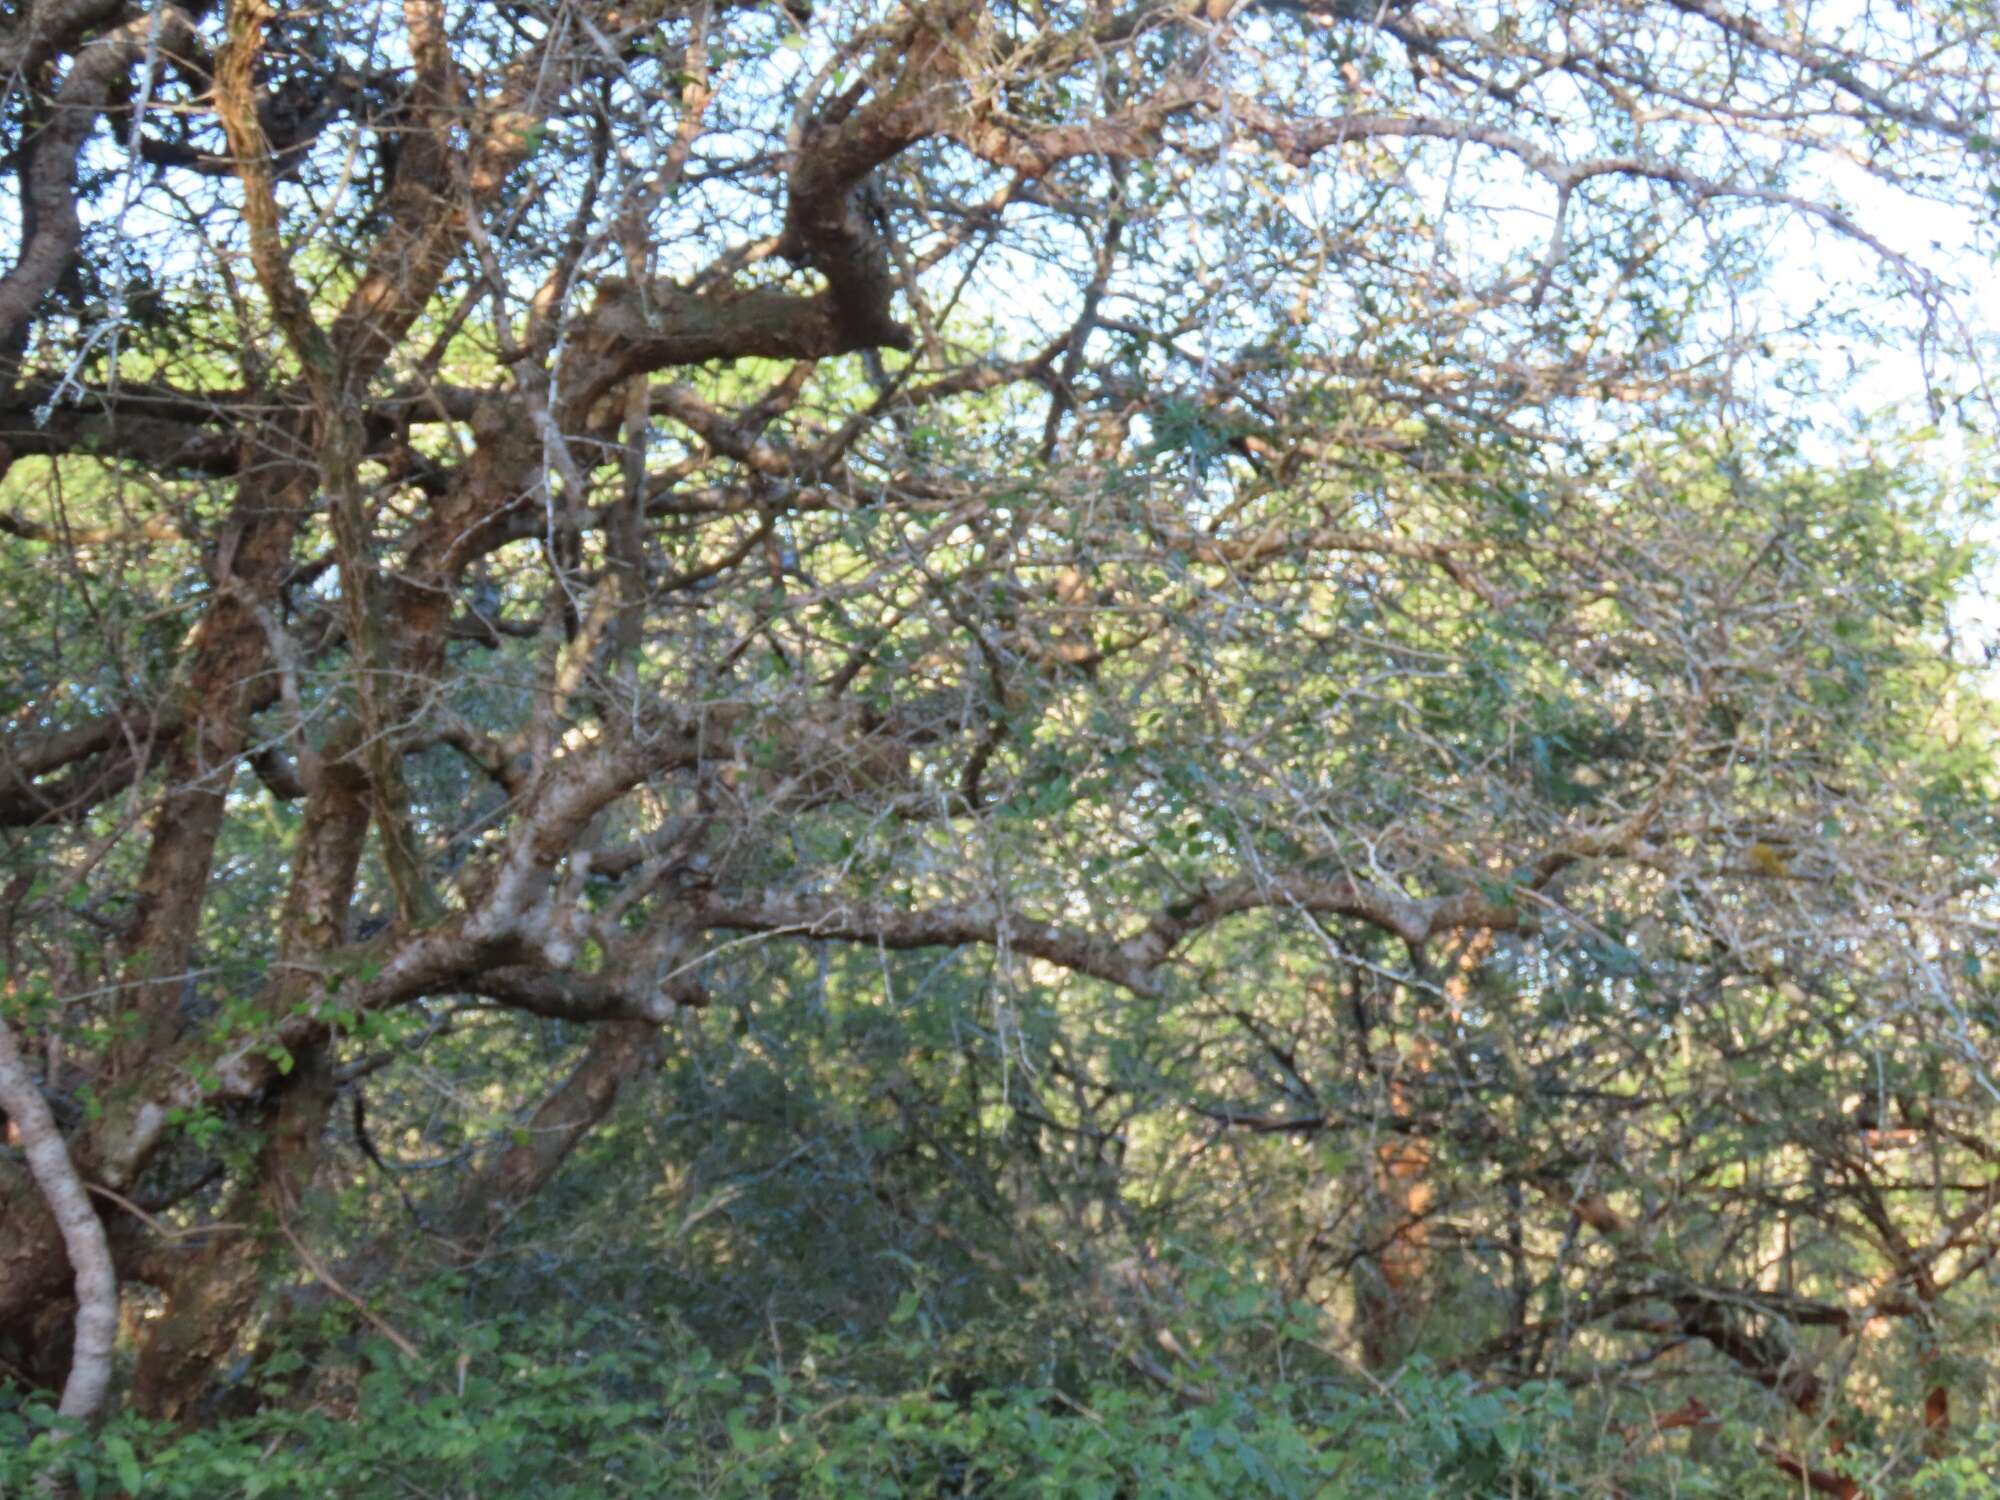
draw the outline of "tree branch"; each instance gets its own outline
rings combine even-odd
[[[59,1415],[86,1423],[98,1413],[108,1389],[117,1327],[118,1295],[116,1274],[108,1238],[47,1103],[24,1062],[13,1026],[0,1018],[0,1105],[21,1136],[30,1170],[60,1230],[73,1271],[78,1308],[74,1324],[74,1352],[58,1408]]]

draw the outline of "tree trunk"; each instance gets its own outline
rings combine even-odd
[[[296,1208],[322,1157],[325,1129],[335,1094],[331,1069],[322,1051],[297,1060],[271,1118],[255,1172],[229,1197],[223,1218],[232,1227],[217,1232],[172,1278],[165,1315],[154,1324],[142,1350],[134,1382],[133,1406],[145,1416],[184,1422],[193,1415],[216,1367],[230,1355],[254,1306],[268,1259],[282,1240],[276,1226],[296,1216]]]

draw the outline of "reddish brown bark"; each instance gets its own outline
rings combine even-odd
[[[1767,1445],[1760,1445],[1759,1449],[1779,1470],[1800,1483],[1813,1494],[1830,1496],[1835,1500],[1867,1500],[1867,1494],[1857,1482],[1844,1475],[1815,1467],[1794,1453]]]
[[[271,1112],[255,1169],[227,1200],[222,1220],[233,1227],[221,1229],[172,1271],[164,1314],[152,1324],[140,1353],[131,1396],[133,1407],[146,1416],[182,1422],[194,1415],[214,1368],[232,1352],[260,1291],[262,1274],[278,1239],[275,1223],[284,1206],[297,1200],[319,1163],[326,1122],[334,1098],[333,1077],[322,1052],[296,1058],[289,1085]]]
[[[1082,927],[1074,902],[1041,921],[978,883],[909,905],[829,881],[734,885],[647,830],[685,791],[695,824],[782,786],[784,813],[909,786],[913,745],[943,764],[969,720],[931,726],[844,711],[865,651],[770,739],[790,755],[812,717],[824,750],[750,777],[709,776],[753,711],[705,657],[747,650],[802,571],[782,532],[805,515],[952,512],[971,534],[1003,528],[973,466],[932,466],[859,437],[951,394],[1062,387],[1045,429],[1051,462],[1070,417],[1098,424],[1102,469],[1121,466],[1150,399],[1089,360],[1120,246],[1105,244],[1074,325],[1017,360],[959,359],[920,283],[1020,202],[1083,229],[1127,223],[1130,202],[1092,220],[1084,200],[1129,158],[1201,163],[1218,117],[1237,146],[1298,168],[1357,143],[1443,143],[1516,163],[1563,194],[1629,177],[1696,203],[1766,200],[1762,183],[1707,183],[1685,164],[1629,155],[1572,159],[1505,126],[1506,92],[1458,119],[1438,96],[1297,119],[1234,94],[1257,70],[1222,68],[1230,8],[1139,5],[1031,35],[962,0],[901,11],[863,34],[825,33],[839,64],[796,97],[748,101],[727,128],[747,136],[766,105],[788,118],[760,156],[723,152],[703,166],[772,211],[762,231],[694,271],[646,242],[709,106],[705,32],[730,6],[569,6],[538,41],[429,0],[407,0],[391,110],[353,123],[379,150],[380,187],[343,166],[344,216],[374,237],[331,248],[338,310],[307,295],[282,185],[297,142],[282,138],[262,35],[291,21],[263,0],[233,0],[225,51],[177,106],[228,133],[210,223],[240,219],[258,276],[238,301],[247,373],[209,400],[115,378],[44,425],[36,409],[69,386],[51,365],[6,399],[0,469],[20,453],[137,464],[175,490],[195,471],[235,478],[228,519],[211,539],[193,534],[215,505],[86,532],[8,515],[0,532],[43,552],[146,539],[212,542],[205,601],[155,703],[136,688],[131,709],[66,729],[37,709],[0,765],[0,825],[78,817],[126,788],[151,815],[140,872],[105,905],[127,921],[116,994],[78,1026],[119,1035],[71,1132],[76,1162],[121,1190],[171,1167],[178,1120],[222,1103],[270,1133],[222,1212],[257,1220],[310,1179],[326,1109],[317,1000],[370,1011],[441,993],[601,1026],[579,1068],[476,1179],[452,1226],[475,1255],[646,1066],[657,1020],[691,990],[603,928],[592,961],[579,937],[613,862],[590,863],[606,811],[650,777],[680,780],[623,827],[636,920],[655,891],[670,924],[898,948],[987,943],[1154,997],[1192,938],[1240,913],[1272,911],[1353,923],[1419,948],[1447,933],[1530,929],[1566,869],[1621,857],[1667,858],[1648,841],[1683,757],[1678,749],[1634,822],[1533,833],[1506,901],[1463,872],[1503,866],[1488,851],[1413,832],[1365,876],[1329,863],[1184,881],[1161,908]],[[284,726],[296,767],[259,765],[266,787],[294,800],[269,980],[229,1001],[256,1017],[220,1041],[189,1024],[222,834],[256,714],[277,700],[271,620],[314,621],[313,667],[333,707]],[[135,31],[103,0],[46,0],[0,36],[0,76],[53,90],[56,109],[18,153],[25,245],[0,290],[0,362],[78,243],[73,183],[79,148],[131,76]],[[1442,1142],[1432,1108],[1433,1035],[1424,1015],[1382,1092],[1390,1124],[1368,1166],[1378,1205],[1370,1362],[1391,1363],[1431,1272]],[[544,616],[507,621],[506,636],[537,635],[562,676],[519,731],[473,728],[442,688],[470,564],[527,538],[548,547]],[[1246,584],[1289,559],[1336,554],[1427,569],[1485,607],[1509,598],[1486,574],[1504,543],[1288,520],[1173,519],[1165,506],[1140,543]],[[275,1241],[264,1234],[215,1236],[165,1276],[170,1309],[140,1354],[142,1405],[179,1416],[228,1347]],[[439,743],[463,750],[511,799],[490,825],[434,806],[425,838],[492,855],[455,910],[423,903],[401,785],[406,756]],[[1800,1411],[1823,1399],[1791,1347],[1723,1295],[1644,1279],[1662,1333],[1703,1339]],[[649,605],[691,606],[748,558],[766,569],[686,663],[599,713],[561,714],[550,703],[595,694],[645,647]],[[0,1160],[0,1328],[38,1334],[66,1273],[57,1236],[18,1173]],[[484,214],[503,196],[528,211],[597,191],[628,167],[626,279],[587,286],[593,214],[501,244],[522,223]],[[931,366],[866,370],[875,395],[765,434],[828,355],[921,347]],[[499,193],[566,92],[591,95],[567,117],[604,148],[562,158],[563,192]],[[646,379],[674,365],[776,357],[798,363],[745,404]],[[1081,636],[1037,659],[1011,621],[993,646],[974,624],[1004,704],[1007,672],[1098,663]],[[1227,450],[1262,476],[1313,474],[1315,437],[1232,435]],[[374,827],[397,918],[363,943],[352,930],[357,877]],[[1576,371],[1569,348],[1516,380],[1541,409],[1569,391],[1604,400],[1604,370]],[[1441,46],[1373,7],[1330,3],[1278,9],[1368,27],[1437,65]],[[1445,412],[1428,366],[1361,390],[1395,429],[1408,402]],[[580,618],[605,536],[620,618],[607,653]],[[482,389],[446,387],[447,334],[426,354],[410,338],[426,316],[481,333],[449,353]],[[604,137],[676,108],[675,150],[650,157]],[[1275,388],[1261,354],[1194,398],[1212,416],[1241,405],[1227,387]],[[966,808],[1006,760],[997,724],[961,784]],[[1571,1207],[1606,1237],[1634,1234],[1607,1197],[1585,1193]],[[656,62],[675,83],[622,117],[617,92]],[[650,463],[646,432],[670,419],[686,461]],[[735,853],[771,836],[767,804],[722,839]],[[605,453],[626,458],[613,513],[603,509]],[[1769,33],[1735,28],[1770,66],[1787,55]],[[988,165],[1003,169],[988,199],[956,203]],[[1949,1408],[1938,1385],[1924,1421],[1941,1444]],[[337,556],[300,558],[326,518]],[[452,309],[438,295],[454,265],[468,277]],[[950,583],[925,572],[908,597],[946,594]],[[1452,38],[1465,57],[1483,56],[1484,32]],[[929,816],[883,798],[869,815]],[[1464,967],[1445,984],[1448,1007],[1463,1003]],[[202,295],[241,273],[218,261]],[[1904,110],[1906,126],[1966,135]],[[1650,1277],[1645,1247],[1620,1247]]]
[[[1360,1337],[1365,1363],[1377,1370],[1396,1366],[1409,1351],[1431,1263],[1429,1220],[1438,1196],[1433,1174],[1437,1144],[1426,1136],[1400,1129],[1400,1122],[1419,1118],[1424,1110],[1419,1092],[1436,1059],[1430,1028],[1441,1019],[1427,1006],[1418,1006],[1412,1036],[1387,1083],[1388,1136],[1375,1149],[1374,1171],[1377,1208],[1370,1235],[1376,1242],[1373,1283],[1364,1283],[1359,1297]],[[1480,965],[1491,951],[1492,933],[1473,933],[1450,958],[1442,990],[1446,1015],[1456,1017],[1466,1006]]]

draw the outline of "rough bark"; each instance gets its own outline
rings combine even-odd
[[[261,1289],[263,1274],[280,1240],[274,1224],[296,1204],[319,1163],[327,1119],[335,1096],[332,1073],[323,1052],[317,1049],[294,1060],[290,1083],[269,1115],[255,1168],[226,1201],[222,1221],[237,1228],[220,1229],[175,1269],[167,1290],[167,1305],[143,1343],[133,1382],[132,1404],[141,1414],[169,1421],[185,1421],[194,1415],[214,1369],[233,1351]]]
[[[1414,789],[1450,810],[1489,806],[1478,837],[1370,806],[1285,820],[1273,808],[1319,783],[1290,761],[1231,807],[1254,850],[1211,879],[1171,862],[1108,893],[1044,869],[1038,887],[926,863],[919,887],[887,892],[832,866],[764,884],[757,851],[800,847],[794,820],[831,811],[877,828],[929,824],[943,846],[1061,726],[1008,724],[1045,688],[1098,680],[1096,622],[1048,649],[1008,549],[1072,527],[1076,549],[1231,591],[1334,566],[1357,597],[1457,600],[1471,634],[1568,591],[1578,613],[1644,607],[1645,577],[1496,529],[1261,507],[1285,487],[1345,497],[1361,461],[1442,462],[1429,434],[1470,431],[1483,458],[1564,400],[1659,376],[1654,346],[1596,363],[1539,331],[1572,208],[1611,246],[1624,182],[1699,221],[1711,202],[1799,212],[1874,245],[1839,209],[1727,179],[1617,143],[1563,153],[1551,121],[1509,95],[1483,23],[1359,0],[1273,6],[1258,24],[1372,28],[1361,49],[1400,46],[1422,71],[1400,100],[1383,77],[1296,96],[1230,54],[1243,7],[1143,3],[1033,30],[961,0],[902,9],[859,34],[826,23],[827,69],[726,108],[730,147],[692,157],[712,99],[705,49],[732,7],[570,5],[539,31],[411,0],[381,115],[353,119],[377,157],[343,164],[337,307],[309,294],[285,182],[313,142],[278,129],[264,36],[292,20],[261,0],[234,0],[216,67],[174,106],[229,137],[226,155],[157,141],[151,159],[215,186],[182,245],[204,296],[241,270],[207,255],[204,223],[241,217],[255,277],[235,303],[245,373],[193,394],[97,371],[79,404],[60,359],[0,396],[0,454],[138,467],[165,492],[215,477],[214,500],[120,530],[0,514],[6,544],[87,569],[89,549],[139,542],[194,549],[175,604],[197,615],[156,692],[120,681],[66,727],[37,708],[0,754],[0,826],[66,835],[124,791],[149,814],[144,852],[88,855],[124,926],[112,1002],[77,1001],[78,1027],[117,1035],[90,1079],[104,1112],[57,1141],[75,1174],[123,1191],[172,1159],[176,1120],[218,1106],[262,1121],[269,1138],[223,1210],[260,1223],[170,1262],[169,1311],[140,1354],[142,1405],[184,1418],[272,1264],[268,1224],[312,1175],[327,1103],[328,1013],[448,996],[599,1027],[580,1064],[445,1217],[465,1256],[479,1255],[651,1060],[656,1024],[701,993],[650,945],[660,930],[909,949],[980,944],[1156,1000],[1169,996],[1212,930],[1255,913],[1389,936],[1418,954],[1459,934],[1534,934],[1573,874],[1616,861],[1702,893],[1727,883],[1693,857],[1745,804],[1718,778],[1667,833],[1699,736],[1653,744],[1650,783],[1604,757],[1603,822],[1482,765]],[[1387,200],[1409,179],[1393,152],[1432,150],[1515,167],[1556,194],[1554,236],[1533,282],[1443,289],[1426,268],[1417,304],[1478,303],[1468,325],[1528,308],[1519,369],[1429,326],[1421,369],[1310,353],[1304,302],[1279,353],[1226,327],[1269,314],[1244,302],[1209,322],[1219,347],[1190,362],[1179,340],[1231,299],[1235,265],[1197,297],[1126,273],[1167,210],[1126,193],[1125,163],[1146,160],[1190,207],[1232,208],[1201,180],[1255,157],[1273,174],[1353,169]],[[107,0],[43,0],[0,34],[0,77],[54,89],[42,125],[17,153],[23,247],[0,283],[0,357],[18,340],[78,251],[77,162],[146,46],[189,31],[173,7],[136,20]],[[256,1018],[220,1040],[189,1023],[236,779],[260,712],[283,700],[291,764],[255,767],[289,806],[266,980],[228,998]],[[1422,1121],[1433,1055],[1417,1043],[1382,1090],[1393,1128],[1376,1151],[1370,1363],[1392,1363],[1429,1269],[1441,1134]],[[942,269],[1044,255],[1046,272],[1086,249],[1075,319],[998,356],[967,355]],[[1947,141],[1971,126],[1782,31],[1686,3],[1682,26],[1725,33],[1746,85],[1782,62],[1808,86]],[[11,1161],[0,1164],[0,1329],[39,1327],[69,1274],[61,1219]],[[1823,1398],[1787,1343],[1708,1288],[1667,1285],[1660,1336],[1701,1339],[1802,1412]],[[958,395],[1004,405],[1050,396],[1029,511],[1012,454],[937,461],[918,420]],[[1134,422],[1168,429],[1151,363],[1194,380],[1189,468],[1229,463],[1243,513],[1190,504],[1176,481],[1136,500],[1085,484],[1085,468],[1145,491],[1172,454],[1133,446]],[[454,703],[450,650],[461,640],[538,643],[528,711]],[[488,819],[433,805],[419,841],[403,764],[438,744],[457,749],[508,798]],[[961,654],[980,663],[949,713],[861,711],[848,690],[878,659],[942,677]],[[1311,254],[1366,281],[1395,256],[1369,225],[1296,226]],[[1565,44],[1537,62],[1628,130],[1635,90]],[[716,183],[755,212],[700,221],[708,262],[682,262],[672,192]],[[883,620],[833,622],[794,660],[772,627],[847,590]],[[837,580],[811,576],[788,539],[804,525],[853,519]],[[360,934],[353,909],[372,828],[395,916]],[[1143,614],[1149,601],[1075,586],[1045,613]],[[929,527],[997,560],[985,576],[921,551]],[[1261,776],[1256,728],[1215,737],[1246,785]],[[598,194],[614,194],[624,278],[585,281],[607,264]],[[470,596],[494,559],[522,583],[490,613]],[[1718,661],[1785,664],[1736,645],[1657,676],[1697,679]],[[368,88],[286,61],[356,111]],[[1574,1209],[1644,1261],[1607,1202]],[[795,362],[734,401],[745,360]],[[338,701],[308,725],[295,667]],[[1775,103],[1758,117],[1771,137],[1818,116]],[[504,184],[542,149],[569,177]],[[1179,302],[1180,331],[1129,321],[1153,302]],[[1657,245],[1591,270],[1638,278]],[[1320,431],[1340,403],[1371,412],[1365,427]],[[305,619],[314,636],[293,662],[273,642]],[[1111,335],[1133,341],[1132,371],[1098,358]],[[1163,654],[1159,676],[1225,670]],[[1941,1444],[1949,1413],[1940,1386],[1925,1421]],[[932,607],[952,628],[893,636]],[[1583,672],[1598,644],[1579,640],[1558,673]],[[655,384],[656,373],[713,363],[737,367]],[[1297,643],[1253,634],[1237,661]],[[1164,784],[1150,772],[1123,787],[1147,804]],[[617,94],[658,63],[637,109]],[[773,674],[731,670],[768,646]],[[1715,723],[1705,686],[1689,724]],[[858,375],[816,368],[857,353]]]

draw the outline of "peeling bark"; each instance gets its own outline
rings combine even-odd
[[[285,1206],[297,1201],[319,1164],[327,1121],[335,1095],[332,1073],[323,1052],[317,1049],[297,1059],[265,1128],[265,1142],[246,1180],[228,1197],[222,1216],[225,1223],[253,1225],[250,1230],[219,1230],[190,1259],[174,1268],[164,1313],[150,1328],[141,1348],[132,1391],[132,1404],[142,1415],[182,1423],[194,1415],[216,1367],[232,1353],[261,1290],[263,1273],[273,1252],[282,1244],[273,1225]]]

